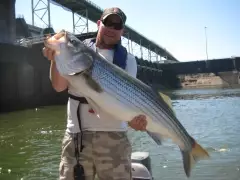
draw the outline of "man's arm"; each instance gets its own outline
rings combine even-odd
[[[50,70],[50,77],[49,77],[52,83],[52,87],[58,92],[60,92],[66,90],[68,86],[68,81],[60,75],[56,67],[56,65],[54,59],[55,53],[54,51],[50,49],[45,47],[43,50],[43,54],[47,59],[51,61]],[[57,34],[53,36],[56,40],[60,39],[62,36],[61,34]],[[83,42],[85,44],[87,43],[85,39]]]
[[[50,77],[49,77],[51,81],[52,85],[53,88],[58,92],[64,91],[68,87],[68,83],[67,80],[62,77],[59,73],[56,67],[55,60],[54,62],[55,56],[55,51],[49,48],[45,47],[43,49],[43,54],[50,62],[51,63],[50,68]],[[60,34],[56,34],[55,36],[54,34],[54,39],[49,39],[53,41],[60,39],[63,36]]]
[[[68,84],[67,80],[60,75],[56,67],[56,65],[54,61],[55,60],[51,60],[50,71],[50,77],[49,77],[52,83],[53,88],[58,92],[60,92],[66,90],[68,86]]]

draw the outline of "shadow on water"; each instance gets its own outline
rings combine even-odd
[[[204,147],[209,151],[211,158],[210,160],[201,161],[193,168],[191,180],[239,180],[240,176],[240,110],[240,89],[211,89],[195,90],[191,90],[182,90],[166,92],[173,100],[173,107],[178,118],[190,134]],[[66,125],[66,106],[51,106],[10,113],[0,114],[0,180],[32,180],[47,179],[52,180],[57,179],[61,148],[61,142]],[[177,146],[168,141],[164,142],[162,146],[158,146],[150,139],[146,133],[129,130],[128,135],[132,143],[133,151],[148,151],[150,154],[153,174],[156,180],[176,180],[174,179],[183,180],[187,179],[184,173],[181,154]]]

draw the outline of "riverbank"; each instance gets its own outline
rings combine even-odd
[[[217,88],[223,88],[236,87],[240,87],[239,78],[239,72],[221,72],[223,73],[219,73],[219,75],[215,75],[214,73],[194,74],[190,75],[183,75],[179,76],[180,81],[181,83],[181,87],[185,89],[188,88],[212,88],[210,87]]]

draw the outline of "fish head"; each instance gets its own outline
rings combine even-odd
[[[56,65],[58,70],[61,75],[73,75],[81,72],[91,67],[92,63],[93,63],[94,51],[90,50],[86,45],[71,33],[63,30],[55,36],[50,38],[45,41],[45,46],[52,49],[56,52],[55,55],[55,59]]]

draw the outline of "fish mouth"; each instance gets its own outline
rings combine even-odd
[[[68,38],[67,33],[65,30],[61,30],[60,32],[52,36],[48,35],[50,36],[47,36],[43,42],[45,46],[52,49],[56,51],[59,51],[59,49],[62,44],[66,44],[68,42]]]

